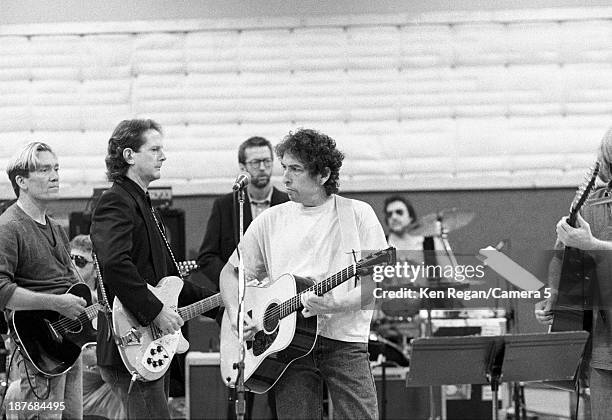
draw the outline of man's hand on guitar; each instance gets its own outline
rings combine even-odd
[[[322,296],[318,296],[313,292],[306,292],[301,295],[301,301],[303,306],[302,315],[306,318],[321,314],[339,312],[341,309],[338,304],[333,298],[331,294],[326,294]]]
[[[73,320],[77,318],[85,309],[87,302],[82,298],[78,296],[68,293],[60,295],[54,295],[54,310],[64,316],[68,318]]]
[[[184,322],[180,315],[174,310],[165,305],[164,304],[161,311],[153,321],[157,327],[161,330],[164,335],[171,334],[179,330],[181,326],[183,326]]]
[[[547,325],[552,324],[553,318],[553,314],[551,308],[551,303],[549,299],[545,299],[536,303],[534,312],[537,320],[539,323]]]
[[[244,319],[244,336],[245,340],[249,340],[253,338],[256,333],[260,330],[253,319],[247,314],[245,314]],[[237,318],[237,313],[226,308],[231,324],[231,329],[238,337]]]
[[[565,246],[586,250],[593,249],[593,242],[594,238],[591,232],[590,226],[578,212],[577,217],[577,226],[575,229],[567,223],[567,218],[564,217],[557,223],[556,230],[558,238]]]

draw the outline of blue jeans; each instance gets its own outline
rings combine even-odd
[[[32,402],[40,407],[43,402],[45,409],[12,411],[7,408],[7,417],[12,418],[16,413],[19,419],[43,419],[47,420],[72,419],[79,419],[83,417],[82,410],[82,365],[80,357],[76,362],[65,374],[53,377],[46,377],[38,373],[34,366],[19,354],[18,363],[20,378],[20,392],[18,401],[13,402],[13,406],[20,402]]]
[[[612,370],[599,369],[591,367],[589,379],[591,406],[591,418],[594,420],[608,420],[612,418]]]
[[[325,381],[332,400],[334,419],[378,419],[378,411],[376,389],[370,366],[367,343],[353,343],[334,340],[319,336],[312,352],[308,355],[293,362],[281,377],[274,387],[278,419],[321,419],[323,415],[323,381]]]
[[[129,394],[128,393],[131,377],[124,367],[106,366],[99,366],[100,373],[103,380],[110,385],[111,389],[122,402],[128,419],[170,419],[170,414],[168,406],[168,402],[170,381],[170,370],[161,378],[157,380],[148,382],[140,381],[135,381]]]

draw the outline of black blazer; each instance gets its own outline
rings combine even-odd
[[[219,275],[223,267],[237,246],[237,240],[234,236],[234,226],[238,226],[238,209],[233,210],[233,197],[234,193],[230,193],[217,198],[214,202],[211,214],[209,218],[205,235],[199,251],[199,255],[197,261],[199,267],[198,271],[206,276],[218,289],[219,287]],[[271,199],[271,206],[287,202],[289,199],[287,194],[273,187]],[[248,194],[245,194],[244,211],[244,230],[246,230],[253,219]]]
[[[177,275],[177,271],[165,245],[153,218],[148,200],[143,190],[135,183],[127,178],[119,178],[100,198],[92,215],[91,237],[99,262],[110,305],[116,295],[141,325],[149,325],[161,311],[163,305],[156,296],[148,290],[147,284],[154,286],[165,276]],[[124,366],[113,340],[107,341],[108,324],[105,317],[101,313],[98,319],[97,360],[99,365],[108,366]],[[212,292],[185,281],[179,300],[179,307],[210,296]]]

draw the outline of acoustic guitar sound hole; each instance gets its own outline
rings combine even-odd
[[[73,321],[68,325],[67,332],[71,334],[79,334],[83,329],[83,324],[79,321],[81,320],[77,320]]]
[[[272,303],[274,304],[269,305],[264,313],[263,322],[264,331],[269,334],[275,331],[280,321],[280,313],[278,307],[280,306],[276,303]]]

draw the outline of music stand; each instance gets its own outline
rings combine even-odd
[[[437,386],[466,383],[471,384],[487,384],[487,373],[491,363],[490,359],[495,345],[495,338],[488,336],[471,336],[467,337],[442,337],[420,338],[413,340],[412,344],[411,361],[406,380],[406,387]],[[430,403],[430,420],[436,419],[435,407]]]
[[[586,331],[541,333],[509,335],[504,337],[505,347],[503,362],[503,382],[553,381],[573,379],[586,342],[589,335]]]
[[[491,336],[445,337],[421,338],[413,341],[411,363],[406,382],[406,387],[461,384],[490,384],[493,393],[492,416],[494,420],[498,420],[498,386],[500,382],[559,380],[572,379],[576,371],[589,334],[583,330],[575,332],[543,333]],[[430,411],[431,419],[436,412]]]

